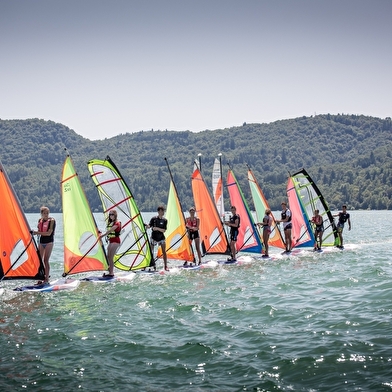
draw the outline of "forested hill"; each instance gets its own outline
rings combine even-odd
[[[224,177],[230,164],[249,203],[253,208],[246,176],[247,164],[251,167],[269,202],[272,209],[279,209],[281,201],[286,198],[286,185],[288,174],[304,167],[315,181],[334,211],[346,202],[349,209],[392,209],[392,123],[390,118],[383,119],[357,115],[331,115],[327,114],[279,121],[268,124],[244,124],[238,127],[204,131],[199,133],[171,131],[143,131],[131,134],[122,134],[105,140],[91,141],[82,137],[62,124],[37,119],[21,120],[0,120],[1,160],[26,212],[37,212],[42,204],[49,206],[52,212],[61,212],[60,181],[66,146],[74,162],[92,209],[101,212],[100,200],[89,176],[86,163],[91,159],[104,159],[108,154],[116,164],[129,186],[141,211],[155,211],[158,204],[166,204],[170,178],[164,157],[168,161],[184,210],[193,204],[190,180],[193,168],[193,162],[201,152],[202,173],[210,186],[213,161],[221,152]],[[230,206],[226,191],[226,207]]]

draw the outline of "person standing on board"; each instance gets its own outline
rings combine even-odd
[[[348,206],[344,205],[342,207],[342,211],[335,215],[332,216],[337,217],[338,217],[337,229],[340,242],[340,245],[337,246],[338,248],[343,249],[343,238],[342,234],[344,227],[345,223],[348,222],[349,227],[349,231],[351,230],[351,226],[350,215],[347,211],[347,207]]]
[[[239,215],[236,214],[236,208],[235,206],[231,206],[231,212],[232,214],[228,221],[225,221],[225,225],[230,227],[230,241],[231,259],[228,261],[236,261],[236,252],[237,254],[236,245],[237,239],[239,231],[240,223],[240,219]]]
[[[323,219],[321,215],[319,215],[319,211],[317,208],[314,212],[314,216],[313,216],[311,221],[315,226],[314,236],[315,238],[314,251],[321,250],[322,242],[322,238],[324,230]]]
[[[291,233],[292,227],[291,218],[292,220],[291,211],[287,208],[287,204],[283,201],[281,204],[282,209],[281,214],[281,220],[277,220],[276,222],[278,223],[283,222],[284,235],[285,237],[286,253],[290,253],[292,249],[292,242]]]
[[[258,226],[262,226],[263,228],[263,235],[264,255],[261,257],[265,258],[269,257],[269,245],[268,243],[271,231],[271,228],[273,220],[271,214],[271,210],[266,208],[265,215],[262,222],[261,223],[257,223]]]
[[[42,206],[40,209],[41,218],[38,221],[37,230],[32,232],[33,235],[39,235],[39,250],[40,256],[44,264],[45,274],[44,281],[39,281],[37,284],[49,283],[50,271],[50,267],[49,260],[53,249],[54,243],[54,237],[56,225],[55,219],[49,216],[50,211],[48,207]]]
[[[156,244],[161,247],[164,264],[164,269],[168,272],[167,260],[166,247],[165,236],[164,234],[167,228],[167,220],[164,216],[165,209],[162,205],[157,208],[158,216],[152,217],[148,225],[146,225],[146,228],[151,228],[152,232],[151,237],[151,250],[154,255],[154,248]],[[156,269],[155,260],[153,263],[154,269]]]
[[[121,228],[121,223],[117,219],[117,210],[110,210],[108,215],[108,219],[107,228],[106,232],[100,235],[100,239],[101,238],[106,236],[109,242],[107,249],[107,255],[109,264],[108,269],[108,274],[104,273],[102,277],[109,278],[114,277],[114,257],[119,247],[121,242],[120,238]]]
[[[195,207],[192,207],[189,209],[190,217],[186,218],[186,226],[190,242],[194,241],[198,257],[198,265],[201,265],[201,260],[200,241],[199,228],[200,224],[200,220],[199,218],[195,216]],[[184,266],[187,266],[187,261],[185,261]]]

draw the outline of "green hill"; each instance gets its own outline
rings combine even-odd
[[[0,120],[1,160],[20,199],[25,212],[37,212],[42,204],[48,205],[52,212],[61,212],[60,180],[65,146],[71,155],[93,210],[101,211],[99,198],[88,173],[86,163],[93,158],[103,159],[108,155],[113,159],[129,186],[141,211],[155,211],[157,205],[166,203],[170,178],[164,158],[168,160],[182,204],[184,209],[193,204],[190,179],[194,161],[201,152],[202,171],[206,181],[210,184],[213,161],[222,152],[224,177],[230,164],[249,202],[251,198],[246,178],[247,164],[252,168],[272,208],[279,209],[281,201],[286,198],[286,185],[288,173],[305,167],[323,193],[332,209],[339,209],[342,203],[347,203],[349,209],[392,209],[392,179],[392,118],[383,119],[357,115],[331,115],[327,114],[279,121],[268,124],[244,124],[239,127],[205,131],[200,133],[167,131],[145,131],[129,134],[123,134],[104,140],[91,141],[82,137],[62,124],[37,119],[21,120]],[[226,208],[229,202],[226,193]]]

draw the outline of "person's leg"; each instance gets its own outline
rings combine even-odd
[[[166,246],[165,242],[163,242],[159,245],[161,246],[162,253],[164,264],[164,269],[167,270],[168,270],[167,263],[167,261]]]
[[[322,245],[322,241],[323,231],[319,231],[319,249],[321,249]]]
[[[286,243],[287,249],[290,253],[291,251],[292,246],[291,239],[291,229],[286,229],[285,231]]]
[[[232,260],[236,259],[236,242],[232,239],[230,243],[230,247],[231,251]]]
[[[269,239],[269,232],[266,230],[264,230],[263,233],[263,240],[265,252],[265,255],[268,255],[269,247],[268,243]]]
[[[109,266],[108,271],[109,275],[114,275],[114,257],[119,246],[119,244],[117,243],[109,243],[108,248],[108,258]]]
[[[200,242],[200,238],[197,238],[193,241],[195,241],[195,245],[198,256],[198,263],[201,264],[201,260],[202,256],[201,257]]]
[[[54,242],[46,244],[46,245],[44,249],[43,256],[43,260],[45,268],[45,282],[49,282],[50,270],[50,264],[49,262],[50,258],[53,248]]]

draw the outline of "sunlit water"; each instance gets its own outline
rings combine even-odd
[[[1,284],[6,290],[0,298],[0,391],[50,391],[54,390],[121,391],[200,391],[392,391],[392,262],[392,211],[355,211],[351,214],[353,227],[350,233],[346,226],[344,234],[346,250],[335,249],[318,254],[306,252],[293,256],[264,261],[258,260],[239,266],[220,266],[216,268],[154,276],[138,275],[131,281],[102,284],[82,282],[76,290],[47,293],[16,292],[11,289],[26,281],[8,281]],[[51,278],[61,277],[62,270],[62,223],[60,214],[54,214],[58,225],[51,265]],[[30,214],[28,218],[34,227],[39,215]],[[271,249],[271,253],[279,254],[279,249]]]

